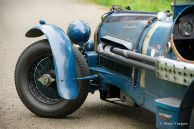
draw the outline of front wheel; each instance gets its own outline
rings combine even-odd
[[[27,48],[25,50],[21,55],[18,60],[15,71],[15,81],[16,89],[20,98],[26,107],[31,111],[39,116],[44,117],[63,117],[68,115],[72,113],[78,109],[82,105],[86,98],[88,94],[89,88],[89,81],[78,81],[78,96],[76,100],[69,100],[63,99],[59,96],[55,79],[55,74],[52,54],[50,46],[47,40],[41,40],[31,45]],[[74,51],[76,59],[76,64],[77,76],[80,77],[88,76],[89,74],[88,66],[83,55],[74,47]]]

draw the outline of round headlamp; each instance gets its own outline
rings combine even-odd
[[[180,21],[179,26],[179,31],[182,36],[190,36],[193,32],[193,23],[192,22],[188,20],[183,20],[185,21]]]
[[[77,44],[82,46],[83,44],[89,40],[91,34],[91,30],[88,24],[89,23],[87,23],[83,21],[79,20],[80,21],[75,21],[70,24],[67,30],[67,33],[69,37],[72,42],[72,43]]]

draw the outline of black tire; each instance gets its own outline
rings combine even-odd
[[[193,109],[190,121],[190,125],[189,129],[194,129],[194,107]]]
[[[55,118],[64,117],[72,113],[78,109],[84,102],[88,94],[89,90],[89,82],[87,81],[78,81],[78,98],[75,100],[67,100],[60,98],[60,96],[56,92],[56,83],[52,84],[53,85],[52,89],[46,89],[46,95],[47,91],[52,93],[54,94],[48,93],[50,96],[49,97],[44,95],[45,94],[45,87],[42,87],[41,86],[37,81],[36,83],[36,74],[40,63],[35,63],[42,57],[49,57],[44,59],[47,61],[52,59],[52,54],[50,46],[47,40],[41,40],[39,41],[34,43],[24,50],[24,51],[19,58],[17,64],[16,63],[15,76],[15,81],[16,89],[20,98],[26,107],[32,112],[39,116],[44,117],[51,117]],[[80,77],[88,76],[89,74],[89,69],[85,59],[83,55],[75,48],[74,47],[74,51],[76,58],[76,62],[77,76]],[[44,89],[44,93],[41,93],[41,91],[39,87],[43,88]],[[36,67],[35,66],[35,64],[39,64]],[[53,94],[53,97],[55,93],[55,98],[52,97]],[[48,67],[51,67],[50,63]],[[52,88],[50,87],[46,87],[47,88]],[[33,72],[34,70],[34,74],[32,74]],[[35,83],[33,81],[34,79]],[[33,85],[36,84],[36,86]],[[35,90],[38,89],[37,91]]]

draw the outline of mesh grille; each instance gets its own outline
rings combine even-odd
[[[128,66],[126,66],[120,63],[118,63],[109,59],[105,58],[101,56],[100,57],[100,65],[115,72],[122,74],[126,76],[131,77],[132,72],[132,68],[131,68]]]

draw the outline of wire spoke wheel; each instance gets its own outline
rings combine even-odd
[[[26,107],[31,111],[39,116],[44,117],[51,117],[55,118],[64,117],[72,113],[78,109],[82,105],[86,98],[88,94],[89,90],[89,81],[78,81],[78,97],[74,100],[69,100],[61,98],[58,92],[56,81],[56,74],[54,68],[54,61],[52,54],[52,50],[47,40],[41,40],[34,43],[24,50],[24,51],[19,58],[16,66],[15,73],[15,79],[16,89],[20,98]],[[85,59],[81,52],[77,49],[74,48],[74,52],[76,59],[76,67],[77,77],[84,77],[89,75],[89,69]]]
[[[29,72],[29,87],[33,95],[40,101],[47,104],[53,104],[61,102],[63,100],[59,95],[57,89],[56,81],[52,82],[51,84],[47,85],[42,84],[39,80],[42,76],[46,74],[47,75],[55,79],[54,68],[53,59],[51,55],[46,55],[48,56],[43,56],[38,58],[34,63],[32,66],[32,67]]]

